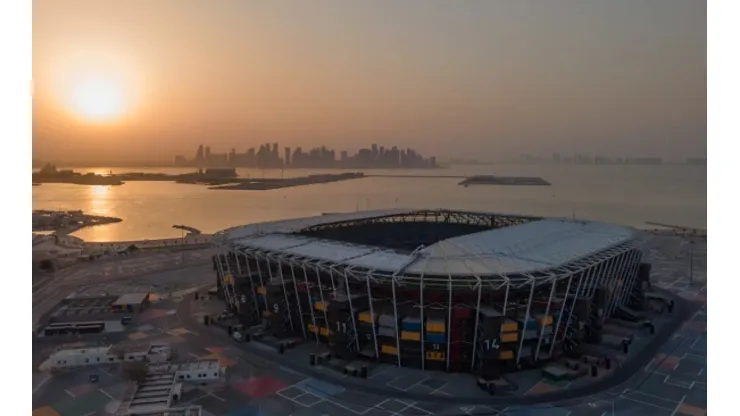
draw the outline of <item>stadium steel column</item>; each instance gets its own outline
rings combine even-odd
[[[634,275],[636,263],[639,267],[639,258],[641,253],[636,248],[632,247],[628,256],[629,260],[624,271],[622,281],[622,286],[616,301],[612,306],[610,314],[613,314],[615,309],[623,303],[625,295],[631,292],[634,283],[636,279]]]
[[[314,332],[316,341],[316,343],[319,343],[319,329],[316,325],[315,315],[313,310],[314,308],[310,291],[305,264],[301,264],[303,271],[306,288],[306,295],[308,300]],[[291,262],[291,270],[294,274],[294,279],[296,274],[293,272],[293,265]],[[296,296],[298,291],[296,290]]]
[[[553,339],[549,351],[549,355],[552,357],[558,334],[560,325],[565,311],[565,307],[567,303],[568,298],[573,277],[577,273],[571,273],[567,284],[562,306],[560,307],[560,311],[558,315],[557,323],[554,329],[553,335]],[[583,278],[584,268],[576,272],[580,274],[578,287],[576,289],[576,296],[574,296],[574,304],[577,297],[578,291],[582,282]],[[573,304],[571,307],[571,312],[572,310]]]
[[[631,265],[631,259],[633,255],[630,247],[628,247],[623,254],[623,260],[620,265],[617,273],[617,277],[614,285],[614,289],[607,305],[606,315],[610,317],[615,305],[619,304],[620,298],[626,282],[624,280]]]
[[[635,256],[634,263],[631,270],[630,275],[631,276],[630,285],[627,292],[627,296],[631,297],[634,289],[634,285],[638,284],[643,285],[643,281],[639,278],[639,269],[642,259],[643,254],[641,250],[637,249],[635,251]]]
[[[609,306],[608,313],[609,315],[613,314],[616,308],[621,305],[626,288],[629,284],[628,280],[633,267],[635,255],[635,251],[633,247],[630,247],[625,255],[626,259],[622,269],[622,273],[618,282],[622,282],[618,286],[617,291],[613,300]]]
[[[508,300],[511,283],[509,278],[505,276],[506,280],[506,288],[503,306],[502,310],[502,314],[504,318],[505,322],[507,318],[506,316],[506,312],[508,304]]]
[[[419,287],[420,305],[420,326],[421,324],[420,333],[421,359],[421,368],[423,372],[425,369],[425,356],[424,339],[423,335],[424,331],[424,299],[423,295],[424,289],[424,274],[422,273],[420,277]]]
[[[251,269],[249,265],[249,259],[245,253],[241,253],[245,259],[245,263],[248,277],[250,282],[250,288],[255,303],[255,307],[257,314],[257,318],[258,322],[262,319],[262,314],[259,308],[259,303],[257,299],[255,287],[254,282],[252,276]],[[238,258],[237,261],[238,264]]]
[[[295,272],[294,273],[293,260],[288,258],[289,266],[291,271],[294,290],[294,295],[296,299],[299,316],[300,321],[301,325],[301,330],[305,339],[307,339],[306,332],[306,326],[304,322],[303,317],[302,308],[300,304],[300,300],[298,294]],[[278,268],[281,278],[284,282],[282,267],[282,258],[278,257],[279,262],[278,264]],[[312,315],[312,320],[313,318],[313,312]]]
[[[394,274],[392,277],[392,293],[395,325],[394,326],[396,337],[396,351],[398,367],[401,367],[401,363],[400,346],[398,326],[399,326],[398,319],[397,306],[397,302],[395,284],[395,280],[396,276]]]
[[[236,261],[237,272],[240,277],[242,276],[242,272],[241,268],[239,264],[238,251],[234,253],[234,254]]]
[[[294,325],[292,320],[291,311],[288,298],[287,291],[285,284],[284,279],[282,279],[282,273],[280,273],[282,286],[284,294],[285,307],[287,312],[289,323],[293,331],[295,331]],[[269,257],[263,253],[263,256],[267,264],[268,274],[271,282],[273,280],[273,276],[271,270]],[[273,312],[277,313],[280,309],[276,310],[279,304],[276,303],[272,306],[274,307]]]
[[[537,362],[538,360],[542,339],[545,331],[547,319],[548,317],[552,299],[555,292],[556,284],[558,280],[558,275],[554,276],[548,301],[545,311],[544,318],[545,320],[541,326],[540,333],[537,344],[535,354],[534,361]]]
[[[452,279],[448,272],[448,318],[446,326],[446,339],[447,343],[446,348],[446,371],[449,371],[450,358],[451,336],[452,312]]]
[[[593,271],[590,276],[587,282],[586,281],[587,285],[583,287],[581,295],[589,297],[595,285],[597,280],[598,280],[604,265],[604,260],[600,259],[593,267]]]
[[[375,347],[376,360],[379,360],[380,357],[378,348],[376,331],[375,328],[375,317],[374,312],[373,299],[371,290],[370,279],[371,272],[366,273],[366,283],[367,287],[369,308],[371,321],[371,325],[373,337],[374,349]]]
[[[355,341],[356,348],[358,353],[360,352],[357,327],[356,325],[355,316],[352,300],[351,290],[348,282],[348,278],[346,270],[343,270],[343,273],[345,281],[345,288],[349,303],[350,309],[350,316],[352,323]]]
[[[223,255],[225,268],[228,275],[228,285],[224,285],[224,291],[228,291],[230,285],[231,289],[229,298],[232,300],[232,307],[238,309],[238,300],[236,299],[236,295],[233,288],[234,276],[230,268],[229,263],[229,257],[228,253],[230,253],[230,249],[227,247],[222,247],[226,250],[226,254]],[[226,283],[226,275],[224,280]]]
[[[259,259],[254,251],[250,251],[251,255],[255,262],[257,269],[257,271],[261,286],[261,289],[264,291],[263,296],[265,304],[265,311],[268,315],[273,313],[269,308],[269,304],[267,294],[267,288],[264,283],[261,271]],[[249,258],[246,259],[249,261]],[[246,250],[245,253],[246,255]],[[263,316],[264,318],[264,313]]]
[[[621,259],[620,255],[626,251],[622,247],[614,247],[608,251],[610,258],[609,267],[601,284],[608,288],[610,282],[614,280],[614,276],[616,275],[617,266]]]
[[[516,363],[518,365],[520,360],[524,339],[524,333],[527,327],[531,305],[534,293],[535,283],[536,278],[534,276],[530,276],[531,280],[531,286],[529,298],[526,309],[524,321],[521,332],[520,337],[520,343],[517,354]]]
[[[582,295],[586,295],[588,284],[592,283],[593,280],[597,273],[600,268],[599,263],[589,268],[590,272],[588,273],[588,277],[584,279],[587,280],[587,285],[580,289],[581,282],[579,280],[579,284],[580,294],[577,289],[576,295],[573,300],[568,318],[566,322],[565,330],[566,334],[570,327],[575,306],[577,299]]]
[[[611,268],[611,264],[614,258],[610,257],[603,261],[603,266],[599,273],[593,286],[590,295],[595,295],[596,289],[602,287],[604,283],[607,279]]]
[[[639,270],[642,259],[643,254],[641,250],[637,249],[635,255],[634,265],[630,274],[632,278],[631,279],[630,285],[627,292],[627,296],[631,298],[633,293],[634,285],[638,284],[640,285],[644,285],[644,282],[640,278],[639,274]]]
[[[477,283],[478,289],[476,307],[474,312],[476,316],[475,316],[473,344],[473,350],[471,360],[471,371],[474,371],[476,361],[477,341],[478,330],[480,313],[479,314],[482,291],[482,282],[480,276],[475,276],[478,281]]]
[[[615,266],[617,262],[617,256],[613,255],[607,260],[605,270],[601,279],[598,284],[599,287],[603,287],[606,291],[606,302],[608,302],[608,293],[609,283],[612,279],[614,272]],[[602,315],[599,317],[602,318],[605,313],[606,309],[606,303],[605,303],[602,310]]]
[[[618,250],[612,256],[610,266],[603,284],[607,290],[606,297],[606,302],[603,308],[603,313],[600,319],[605,320],[607,317],[607,313],[608,309],[611,299],[610,295],[612,282],[616,282],[618,278],[619,266],[623,263],[623,259],[622,255],[627,251],[622,247],[618,248],[620,249],[614,248],[613,251]]]
[[[222,292],[224,293],[226,301],[229,306],[233,306],[230,297],[230,295],[226,286],[226,278],[223,266],[222,265],[222,254],[217,254],[218,259],[217,264],[219,277],[220,277],[222,285]]]
[[[242,273],[241,268],[239,264],[238,251],[237,251],[233,253],[236,261],[236,265],[238,276],[241,277]],[[235,300],[237,312],[238,314],[240,311],[240,306],[242,302],[240,298]],[[234,289],[235,283],[231,286],[233,291]],[[242,297],[246,298],[244,294],[242,292]],[[236,299],[236,295],[235,290],[234,292],[234,296]],[[246,299],[245,302],[243,303],[246,303]]]
[[[230,304],[228,291],[226,291],[225,282],[225,278],[223,268],[221,262],[221,256],[220,252],[215,255],[216,260],[217,276],[221,283],[221,291],[224,295],[225,301],[226,299],[227,304]],[[221,249],[219,245],[219,250]]]
[[[596,286],[598,286],[598,283],[601,278],[602,274],[605,264],[608,259],[603,259],[595,265],[596,269],[590,280],[589,278],[589,285],[584,288],[584,292],[585,296],[591,296],[595,291]]]
[[[329,269],[330,278],[332,287],[332,299],[336,299],[336,288],[333,277],[333,267],[330,266]],[[327,306],[328,309],[328,305],[324,305]]]
[[[325,325],[327,332],[327,342],[330,338],[330,334],[329,323],[327,312],[327,308],[328,310],[327,304],[324,299],[323,292],[323,286],[320,275],[321,275],[318,263],[315,267],[316,269],[317,277],[319,285],[320,293],[320,297],[322,304],[325,321]],[[318,327],[317,330],[318,332]]]
[[[605,317],[609,317],[609,315],[613,302],[617,299],[618,293],[621,288],[619,284],[620,280],[623,278],[629,252],[629,248],[627,248],[617,256],[617,265],[613,276],[608,287],[612,288],[610,289],[605,310]]]

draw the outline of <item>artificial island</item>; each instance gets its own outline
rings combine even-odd
[[[260,191],[299,186],[328,183],[371,177],[380,177],[402,179],[406,178],[427,179],[462,179],[460,186],[478,185],[528,186],[537,185],[550,186],[548,182],[541,178],[490,176],[474,176],[470,177],[455,175],[408,175],[386,174],[367,174],[360,172],[349,172],[328,174],[316,174],[298,177],[278,178],[243,178],[238,176],[235,168],[213,168],[199,169],[195,172],[179,174],[151,173],[134,172],[117,174],[101,175],[90,173],[83,175],[70,170],[58,170],[52,165],[47,165],[44,169],[32,175],[35,187],[42,183],[67,183],[83,185],[122,185],[126,182],[139,181],[164,181],[188,184],[206,185],[215,190],[245,190]]]
[[[69,183],[87,185],[118,185],[132,181],[171,181],[179,183],[202,184],[218,190],[267,190],[372,177],[443,179],[461,179],[460,185],[497,185],[514,186],[551,185],[542,178],[512,177],[485,175],[472,176],[427,174],[421,175],[407,175],[386,173],[368,174],[358,171],[380,169],[389,170],[440,169],[435,157],[426,158],[412,149],[400,149],[395,146],[388,148],[374,144],[351,155],[347,151],[337,152],[324,146],[314,148],[306,152],[299,147],[293,150],[286,147],[281,158],[279,143],[268,144],[249,149],[244,153],[238,153],[233,149],[227,153],[214,153],[209,146],[199,146],[192,160],[179,155],[175,159],[175,166],[197,168],[195,172],[180,174],[148,173],[134,172],[104,175],[77,173],[71,170],[59,170],[49,163],[33,175],[34,186],[44,183]],[[356,170],[337,174],[322,174],[283,178],[239,178],[235,168],[280,169],[295,169]]]

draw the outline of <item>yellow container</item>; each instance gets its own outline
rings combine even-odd
[[[328,329],[324,327],[321,327],[320,330],[320,335],[324,336],[328,336],[330,333]]]
[[[374,323],[372,318],[373,318],[370,312],[363,312],[359,314],[359,321],[362,322],[373,324]]]
[[[539,321],[539,325],[542,326],[551,325],[553,322],[553,317],[551,316],[546,316],[545,318],[541,318],[537,321]]]
[[[385,354],[393,355],[397,355],[397,348],[394,346],[386,345],[382,345],[381,352]]]
[[[312,324],[308,324],[307,327],[309,332],[311,332],[316,333],[317,331],[316,332],[316,327]]]
[[[499,359],[502,360],[509,360],[514,358],[514,356],[513,351],[509,350],[501,350],[499,354]]]
[[[262,286],[257,288],[257,293],[260,294],[265,295],[266,293],[266,288]]]
[[[505,333],[501,335],[501,342],[503,343],[510,342],[514,342],[518,340],[518,332],[511,332],[509,333]]]
[[[272,313],[269,311],[264,311],[262,314],[263,317],[267,317],[272,316]]]
[[[224,277],[224,283],[228,284],[232,284],[233,283],[233,279],[231,275],[230,274],[226,274]]]
[[[421,337],[419,332],[402,331],[401,335],[401,339],[405,341],[420,341]]]
[[[446,329],[444,323],[428,323],[426,326],[427,332],[440,333],[445,333]]]
[[[518,329],[518,325],[516,322],[508,321],[501,325],[501,332],[508,332],[517,331]]]
[[[317,301],[314,306],[316,310],[322,311],[326,311],[328,306],[328,302],[324,301]]]
[[[426,353],[426,358],[427,360],[440,361],[444,361],[445,359],[445,353],[443,352],[429,351],[427,352]]]

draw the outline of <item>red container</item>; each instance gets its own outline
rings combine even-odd
[[[471,314],[471,309],[463,307],[459,307],[461,308],[454,308],[453,311],[453,317],[456,319],[469,319]]]

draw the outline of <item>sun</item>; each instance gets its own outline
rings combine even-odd
[[[86,76],[73,83],[71,87],[70,107],[77,115],[86,120],[103,122],[117,119],[121,117],[127,109],[128,105],[123,83],[112,77],[102,75]]]

